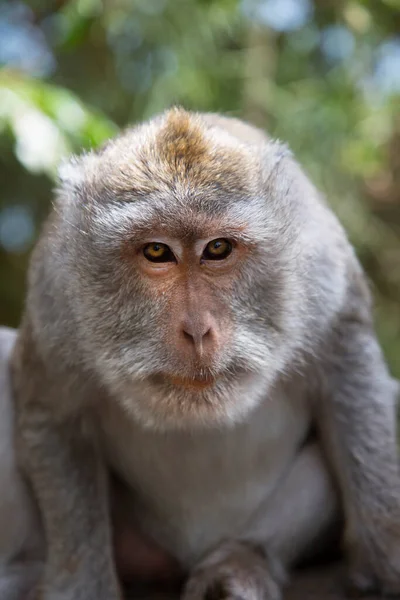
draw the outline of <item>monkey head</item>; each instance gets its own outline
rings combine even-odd
[[[75,334],[86,359],[104,383],[136,418],[148,426],[161,428],[221,425],[239,421],[257,404],[297,355],[301,361],[311,330],[325,321],[322,316],[315,320],[315,311],[329,319],[340,299],[340,256],[330,260],[326,241],[327,229],[337,228],[336,221],[319,217],[327,212],[315,199],[316,193],[285,147],[260,135],[249,142],[224,120],[225,127],[208,116],[174,109],[126,132],[97,151],[75,159],[62,166],[54,229],[63,241],[61,251],[73,292],[68,299],[74,318]],[[328,282],[322,285],[317,271],[329,274]]]

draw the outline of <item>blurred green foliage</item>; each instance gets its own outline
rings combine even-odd
[[[220,111],[246,118],[287,142],[327,197],[346,228],[369,275],[376,299],[376,316],[381,339],[396,376],[400,374],[400,0],[119,0],[35,0],[0,2],[0,322],[17,326],[21,313],[28,255],[49,205],[58,162],[64,155],[97,145],[127,123],[141,120],[175,103],[194,109]]]

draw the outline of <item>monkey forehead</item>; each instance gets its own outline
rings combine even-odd
[[[127,200],[133,200],[145,196],[150,199],[155,194],[166,191],[181,194],[195,191],[199,194],[218,194],[229,193],[237,197],[242,197],[254,192],[257,184],[257,173],[260,169],[260,155],[254,150],[254,144],[247,144],[223,128],[210,125],[201,114],[187,112],[181,109],[173,109],[150,121],[126,132],[111,142],[99,153],[84,163],[85,172],[84,177],[85,182],[103,201],[115,197]]]
[[[91,213],[91,223],[89,227],[98,232],[97,239],[108,240],[108,245],[117,246],[127,241],[150,239],[164,236],[169,239],[181,240],[185,244],[192,244],[199,240],[215,237],[227,237],[232,238],[249,246],[270,240],[278,229],[272,222],[272,218],[268,219],[270,227],[265,227],[264,221],[261,217],[258,202],[254,200],[249,202],[238,202],[229,206],[225,210],[218,213],[206,212],[184,202],[175,201],[166,203],[161,200],[150,203],[145,199],[140,199],[136,202],[121,203],[110,206],[97,206]]]

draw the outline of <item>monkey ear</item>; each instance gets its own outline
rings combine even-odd
[[[85,176],[85,171],[83,161],[81,157],[73,156],[73,157],[63,160],[59,166],[58,171],[58,175],[59,185],[64,191],[73,193],[78,191],[82,188]]]
[[[293,156],[293,155],[288,145],[277,140],[274,140],[265,145],[263,156],[263,168],[265,176],[265,183],[278,173],[279,167],[284,160]]]
[[[97,161],[97,157],[94,152],[90,152],[79,156],[73,156],[61,162],[58,169],[58,196],[65,202],[66,198],[70,200],[77,199],[81,199],[84,195],[84,190],[87,185],[93,179],[93,175],[96,171]]]

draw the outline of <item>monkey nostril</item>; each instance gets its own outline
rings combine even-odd
[[[212,337],[212,328],[210,327],[204,331],[205,327],[202,332],[202,330],[197,330],[187,327],[183,327],[182,331],[184,339],[188,342],[193,346],[200,352],[202,352],[204,343],[208,342]]]
[[[194,336],[190,333],[183,329],[183,335],[185,339],[191,343],[195,344]]]
[[[209,339],[211,339],[212,335],[212,331],[211,326],[203,335],[203,340],[205,341]]]

